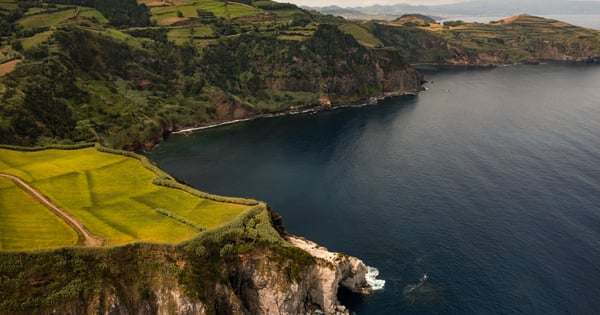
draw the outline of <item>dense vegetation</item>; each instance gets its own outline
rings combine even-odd
[[[110,297],[125,296],[123,309],[155,311],[158,289],[182,286],[187,295],[204,302],[210,314],[231,312],[222,296],[242,295],[245,276],[237,272],[244,259],[271,259],[289,282],[301,278],[303,268],[315,262],[305,251],[285,245],[271,213],[263,203],[208,195],[177,183],[145,160],[134,161],[135,154],[106,148],[138,148],[160,141],[167,132],[185,127],[305,107],[363,101],[390,92],[418,90],[421,77],[413,73],[408,63],[468,64],[485,65],[513,62],[565,59],[583,60],[600,55],[600,35],[595,31],[578,28],[556,21],[524,16],[488,24],[454,22],[442,26],[418,14],[390,22],[356,22],[303,10],[293,5],[268,1],[233,1],[199,0],[165,2],[144,0],[0,0],[0,143],[29,146],[32,152],[47,144],[62,145],[99,141],[106,146],[98,149],[123,156],[89,156],[82,151],[29,153],[0,149],[0,171],[19,175],[66,208],[70,208],[94,232],[115,244],[129,245],[94,250],[75,248],[29,253],[0,252],[0,313],[36,313],[58,309],[73,313],[113,311]],[[71,230],[47,214],[11,183],[0,179],[0,199],[7,218],[0,243],[3,249],[26,249],[70,245],[75,241]],[[37,245],[14,241],[14,235],[33,233],[52,229],[54,242],[39,236]],[[155,245],[131,242],[178,242],[200,233],[199,237],[179,245]],[[16,215],[23,206],[33,209],[28,216]],[[410,83],[405,86],[392,84],[396,80]],[[148,169],[140,176],[140,163]]]
[[[137,147],[160,140],[165,132],[182,127],[270,112],[285,110],[293,106],[315,105],[322,96],[342,102],[366,99],[381,92],[382,87],[375,77],[374,56],[351,36],[345,34],[334,25],[338,19],[304,11],[292,5],[265,1],[239,3],[204,0],[195,2],[191,5],[151,7],[118,1],[108,7],[105,1],[59,0],[51,3],[33,2],[13,10],[25,13],[33,31],[26,36],[16,31],[4,37],[7,53],[21,59],[16,68],[0,80],[0,138],[4,144],[36,145],[98,141],[110,147]],[[72,6],[97,8],[100,17],[86,18],[73,11],[64,22],[51,6],[65,11]],[[54,25],[37,27],[30,16],[42,15],[61,21]],[[164,26],[139,28],[147,24],[143,10],[151,10],[153,22]],[[130,19],[131,24],[121,23],[124,16],[143,16]],[[19,28],[24,19],[6,20]],[[179,12],[172,18],[164,18],[174,11]],[[108,24],[99,23],[102,18],[108,19]]]
[[[598,32],[579,28],[555,21],[526,16],[500,21],[493,24],[460,23],[440,25],[423,15],[408,15],[391,22],[355,22],[300,9],[294,5],[267,1],[235,1],[195,0],[167,3],[145,0],[30,0],[24,1],[6,0],[0,3],[0,73],[0,82],[0,142],[8,144],[33,145],[98,141],[109,147],[138,148],[156,143],[172,130],[302,107],[363,101],[390,91],[406,89],[383,84],[407,69],[407,63],[476,64],[483,65],[551,59],[580,59],[600,55],[600,38]]]
[[[208,314],[229,313],[232,307],[228,295],[238,294],[242,298],[245,273],[242,264],[252,260],[260,261],[267,259],[274,269],[282,272],[282,285],[298,280],[304,270],[315,262],[314,258],[302,250],[286,243],[276,229],[277,225],[273,219],[273,214],[262,203],[225,227],[204,232],[196,238],[178,245],[138,243],[120,247],[98,248],[67,248],[49,251],[25,252],[0,252],[0,314],[22,314],[59,312],[76,314],[113,312],[120,313],[132,313],[141,309],[148,313],[157,313],[158,301],[162,301],[163,310],[176,305],[166,288],[184,293],[192,299],[191,303],[203,303]]]

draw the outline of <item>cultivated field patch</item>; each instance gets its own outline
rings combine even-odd
[[[93,148],[75,150],[49,150],[26,152],[0,149],[0,172],[17,176],[39,191],[83,224],[90,233],[104,239],[104,245],[117,245],[141,241],[145,242],[176,243],[192,238],[202,230],[212,229],[230,223],[248,210],[250,206],[201,198],[183,190],[155,185],[153,182],[159,175],[144,167],[140,160],[121,155],[100,152]],[[24,241],[33,238],[35,233],[24,226],[24,230],[19,230],[19,224],[12,223],[11,228]],[[6,209],[18,207],[5,199],[0,199],[0,216],[11,214]],[[65,241],[67,233],[61,232],[63,236],[58,244],[73,244]],[[54,220],[50,225],[67,226],[64,222]],[[201,230],[185,223],[185,219],[195,223]],[[183,222],[163,213],[184,218]],[[30,204],[43,208],[33,200]],[[0,221],[3,231],[5,221]]]
[[[19,187],[9,179],[0,177],[0,250],[26,250],[52,248],[76,245],[78,240],[77,233],[68,225],[25,191]]]

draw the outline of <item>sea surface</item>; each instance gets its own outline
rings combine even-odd
[[[428,90],[419,95],[390,99],[373,106],[257,120],[206,130],[188,135],[176,135],[149,152],[149,156],[167,171],[201,190],[224,195],[251,197],[266,201],[283,216],[286,230],[307,237],[335,251],[341,251],[363,259],[368,265],[378,268],[386,287],[367,297],[342,292],[339,298],[357,314],[600,314],[600,66],[586,65],[546,64],[537,66],[519,65],[490,69],[426,72]]]

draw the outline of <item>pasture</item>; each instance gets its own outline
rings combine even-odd
[[[346,33],[351,35],[360,43],[365,46],[370,47],[377,47],[375,46],[381,47],[383,46],[382,42],[376,37],[371,32],[360,25],[356,23],[343,23],[339,28]]]
[[[137,242],[178,243],[199,234],[199,230],[156,211],[162,209],[184,218],[205,229],[212,229],[229,223],[248,210],[249,206],[215,201],[197,197],[185,191],[156,185],[152,182],[158,175],[143,166],[140,160],[120,155],[100,152],[93,148],[75,150],[49,150],[26,152],[0,149],[0,172],[18,176],[45,195],[60,207],[84,224],[91,233],[105,240],[105,245],[111,246]],[[8,207],[15,208],[6,199],[0,199],[0,212],[4,215]],[[22,241],[34,237],[33,232],[25,228],[19,231]],[[0,225],[4,231],[5,221],[1,221]],[[18,224],[11,229],[19,230]],[[53,224],[58,227],[61,221]]]
[[[13,250],[27,250],[73,246],[77,243],[78,239],[77,233],[67,224],[26,192],[11,181],[11,180],[4,178],[0,178],[0,251]]]

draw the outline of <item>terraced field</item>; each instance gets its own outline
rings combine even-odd
[[[211,27],[207,26],[186,26],[188,27],[174,28],[169,31],[167,35],[170,40],[174,41],[178,44],[182,44],[193,39],[200,39],[208,36],[212,36],[214,33]]]
[[[363,45],[370,47],[383,46],[380,40],[373,35],[370,31],[356,23],[345,23],[340,26],[341,30],[351,35],[358,41]]]
[[[149,6],[156,5],[151,7],[152,19],[160,25],[170,25],[193,18],[198,18],[197,10],[199,9],[213,13],[217,17],[232,19],[243,17],[250,17],[259,15],[263,10],[240,3],[230,2],[224,2],[212,0],[196,0],[194,1],[177,1],[171,5],[164,3],[149,2]],[[158,6],[159,3],[163,5]]]
[[[20,19],[17,23],[25,28],[31,28],[48,27],[53,26],[62,22],[68,19],[75,17],[79,12],[79,8],[75,7],[55,12],[49,13],[42,13],[33,15],[29,15],[24,17]]]
[[[211,229],[230,223],[251,207],[245,205],[221,202],[200,198],[182,190],[155,185],[152,181],[158,175],[143,166],[140,160],[120,155],[100,152],[93,148],[76,150],[48,150],[32,152],[25,152],[0,149],[0,172],[20,177],[82,223],[89,232],[104,239],[105,245],[109,246],[141,241],[146,242],[177,243],[198,235],[200,229]],[[2,235],[8,233],[6,237],[0,235],[1,249],[35,249],[40,247],[73,245],[77,240],[76,235],[62,220],[47,220],[54,215],[42,206],[27,198],[26,194],[18,198],[1,198],[19,190],[4,181],[0,187],[0,217],[10,217],[10,220],[0,220]],[[36,229],[30,227],[32,222],[47,221],[53,243],[46,245],[42,242],[31,243],[27,240],[38,238]],[[185,219],[189,224],[176,220],[165,213]]]

